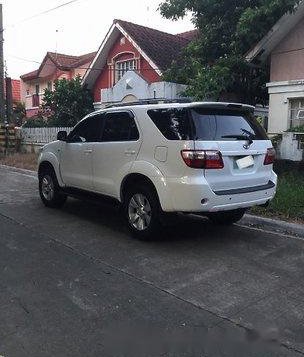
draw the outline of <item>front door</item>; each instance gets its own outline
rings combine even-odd
[[[92,155],[95,143],[100,140],[102,121],[102,115],[94,115],[81,121],[68,136],[67,142],[62,143],[60,168],[62,179],[67,187],[73,187],[86,190],[92,190],[93,187],[92,182]]]

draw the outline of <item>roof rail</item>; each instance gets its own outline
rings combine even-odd
[[[112,104],[107,105],[105,106],[106,110],[108,108],[122,107],[129,106],[143,105],[152,104],[160,104],[179,103],[191,103],[192,101],[191,99],[187,98],[168,99],[164,98],[154,98],[152,99],[148,99],[140,100],[132,102],[122,103],[124,102],[119,102]]]

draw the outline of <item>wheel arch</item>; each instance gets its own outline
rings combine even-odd
[[[58,181],[59,186],[64,186],[63,182],[62,181],[61,176],[59,171],[59,167],[57,163],[52,160],[44,159],[40,161],[38,168],[38,178],[40,178],[40,176],[43,170],[45,169],[49,169],[53,170],[55,175],[56,175],[57,183]]]
[[[171,205],[166,198],[167,196],[167,188],[161,180],[160,178],[156,177],[150,177],[144,174],[136,172],[132,172],[125,176],[121,183],[120,188],[120,201],[123,202],[126,191],[127,193],[127,188],[131,185],[135,185],[142,182],[148,185],[153,189],[158,198],[161,207],[163,211],[171,211]]]

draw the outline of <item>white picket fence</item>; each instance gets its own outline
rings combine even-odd
[[[72,129],[71,127],[45,127],[43,128],[21,128],[21,133],[22,142],[25,144],[45,144],[50,142],[56,140],[58,131],[67,131],[68,134]]]

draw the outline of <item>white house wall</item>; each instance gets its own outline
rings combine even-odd
[[[285,131],[289,129],[289,103],[290,99],[299,98],[304,98],[304,80],[294,80],[296,81],[273,82],[267,84],[268,89],[270,97],[269,100],[269,112],[268,133],[280,133]]]
[[[100,108],[104,104],[116,102],[121,102],[127,96],[133,96],[140,100],[155,98],[175,99],[181,97],[183,91],[185,90],[186,86],[179,84],[167,82],[161,82],[149,83],[142,77],[137,73],[133,71],[129,71],[119,80],[113,88],[103,89],[102,88],[101,93],[102,103],[94,103],[96,109]]]

